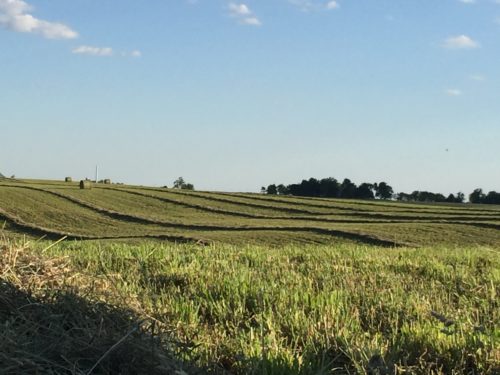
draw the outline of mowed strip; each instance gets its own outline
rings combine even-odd
[[[488,217],[482,218],[454,216],[453,220],[430,216],[399,219],[383,213],[369,213],[367,217],[348,215],[321,215],[317,217],[291,214],[281,211],[275,216],[260,215],[241,211],[245,203],[240,198],[236,198],[240,212],[227,210],[227,201],[213,200],[222,206],[214,207],[200,204],[201,198],[205,204],[211,201],[211,197],[202,197],[213,193],[189,193],[160,189],[97,186],[91,190],[81,190],[74,184],[19,184],[14,186],[3,183],[0,187],[0,196],[4,196],[4,189],[10,189],[19,195],[23,189],[29,200],[18,197],[6,201],[15,202],[10,212],[28,223],[34,223],[43,228],[101,238],[114,237],[180,235],[196,239],[237,243],[262,239],[259,243],[267,243],[274,237],[278,242],[286,239],[285,233],[289,233],[291,241],[320,242],[342,240],[391,246],[396,245],[420,245],[440,243],[495,244],[499,242],[499,222]],[[45,209],[29,208],[30,199],[36,201],[35,205]],[[8,208],[8,203],[0,203],[0,207]],[[47,194],[52,195],[51,199],[47,199]],[[457,218],[467,219],[459,222]]]
[[[341,239],[384,246],[396,246],[401,245],[376,236],[352,233],[336,229],[308,227],[280,227],[276,226],[244,227],[193,225],[186,225],[167,222],[153,221],[149,219],[104,209],[69,196],[65,197],[62,193],[53,192],[31,186],[15,187],[3,187],[10,195],[9,200],[13,201],[22,199],[22,191],[29,191],[26,195],[30,200],[35,202],[36,210],[29,204],[20,211],[15,213],[15,207],[6,205],[8,214],[11,209],[9,218],[19,224],[24,225],[27,229],[44,231],[48,234],[62,234],[74,237],[79,235],[87,239],[100,238],[127,238],[146,237],[151,238],[177,235],[182,236],[196,235],[196,239],[204,238],[215,241],[219,240],[218,234],[233,232],[236,242],[241,242],[239,238],[246,232],[267,232],[266,236],[273,232],[287,233],[294,233],[307,241],[312,236],[312,242],[320,242],[315,238],[320,235],[323,239],[328,236]],[[67,221],[65,215],[72,216],[82,215],[78,223]],[[34,211],[38,212],[39,218],[30,216],[31,221],[24,218]],[[88,217],[89,211],[94,213],[94,221]],[[101,222],[104,215],[109,217],[106,222]],[[105,232],[96,230],[102,226],[105,228]],[[53,218],[52,222],[46,219]],[[4,198],[9,194],[3,194]]]
[[[332,210],[340,211],[344,214],[349,214],[349,211],[359,213],[365,213],[402,214],[413,216],[423,215],[436,216],[462,216],[481,217],[486,216],[500,218],[500,207],[496,206],[492,208],[488,207],[484,207],[478,208],[477,205],[467,205],[469,204],[451,206],[442,204],[420,204],[402,203],[386,201],[369,201],[320,198],[312,198],[285,196],[278,196],[244,193],[189,192],[177,192],[180,194],[188,194],[200,196],[207,198],[218,199],[222,198],[244,202],[257,202],[275,205],[296,206],[293,208]]]
[[[25,225],[29,229],[39,229],[50,234],[60,234],[85,238],[141,237],[169,235],[177,235],[181,236],[185,233],[178,230],[152,225],[146,225],[117,220],[89,209],[70,202],[47,192],[30,190],[28,193],[25,188],[8,187],[2,186],[0,196],[0,204],[3,216],[15,223],[17,227]]]
[[[243,198],[238,194],[201,193],[197,192],[183,192],[175,190],[159,189],[133,189],[137,193],[142,193],[150,196],[167,197],[172,200],[190,204],[211,209],[224,210],[228,213],[264,218],[290,218],[329,222],[350,221],[354,222],[362,220],[367,221],[449,221],[468,220],[481,221],[500,220],[500,214],[488,213],[482,216],[476,212],[470,212],[462,211],[458,212],[438,211],[423,212],[419,211],[401,212],[393,212],[386,210],[377,211],[373,208],[369,210],[351,207],[347,208],[340,206],[324,206],[320,208],[315,205],[305,208],[299,204],[292,198],[283,198],[280,202],[276,199],[256,198]],[[272,209],[276,214],[249,212],[247,208]],[[260,203],[254,203],[260,199]],[[130,188],[125,191],[132,191]]]

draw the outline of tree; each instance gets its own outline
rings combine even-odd
[[[179,177],[178,179],[174,181],[173,186],[173,188],[177,189],[181,189],[182,187],[185,183],[184,179],[182,178],[184,177]]]
[[[374,184],[375,194],[378,198],[386,200],[386,199],[390,199],[393,197],[394,191],[393,193],[393,188],[385,182],[379,182],[381,183],[376,183]]]
[[[269,195],[276,195],[277,193],[277,188],[275,184],[272,184],[268,186],[266,191],[267,191],[268,196]]]
[[[485,197],[482,190],[483,189],[477,188],[469,195],[469,201],[472,203],[482,203]]]
[[[490,191],[483,199],[483,203],[490,204],[500,204],[500,193],[498,193],[494,191]]]
[[[174,181],[173,188],[175,189],[190,190],[194,190],[194,185],[190,183],[186,183],[182,176],[178,178],[178,179]]]
[[[281,184],[280,183],[277,187],[277,193],[280,195],[287,195],[288,193],[288,189],[285,185]]]
[[[365,183],[361,183],[363,184],[359,185],[356,191],[356,198],[361,199],[373,199],[375,198],[373,193],[374,185],[373,184]]]
[[[350,180],[346,178],[342,183],[340,186],[340,195],[339,193],[340,198],[354,198],[356,197],[357,185],[350,181]]]
[[[329,177],[331,178],[325,178],[321,180],[320,179],[319,185],[320,183],[319,189],[320,187],[320,196],[325,197],[335,198],[338,197],[340,190],[340,185],[338,181],[334,178]]]

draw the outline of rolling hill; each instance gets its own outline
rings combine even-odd
[[[470,245],[500,245],[500,206],[486,206],[466,204],[420,204],[395,202],[308,198],[241,193],[200,192],[138,186],[95,184],[91,190],[81,190],[77,183],[39,180],[5,180],[0,183],[0,218],[5,224],[4,231],[53,238],[67,237],[84,240],[131,240],[152,239],[182,242],[196,241],[205,243],[220,242],[236,244],[249,243],[275,244],[292,243],[323,243],[352,242],[385,246]]]

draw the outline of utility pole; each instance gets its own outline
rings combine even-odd
[[[98,181],[98,167],[96,164],[95,175],[95,183],[99,182]]]

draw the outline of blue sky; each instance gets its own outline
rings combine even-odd
[[[500,191],[500,0],[388,0],[366,1],[344,0],[248,0],[244,2],[217,0],[71,0],[0,0],[0,173],[35,178],[92,177],[97,163],[102,176],[116,181],[148,185],[170,185],[180,175],[200,189],[234,191],[258,191],[263,184],[296,182],[311,177],[351,178],[355,183],[387,181],[398,191],[428,190],[445,193],[462,191],[468,194],[476,187]]]

